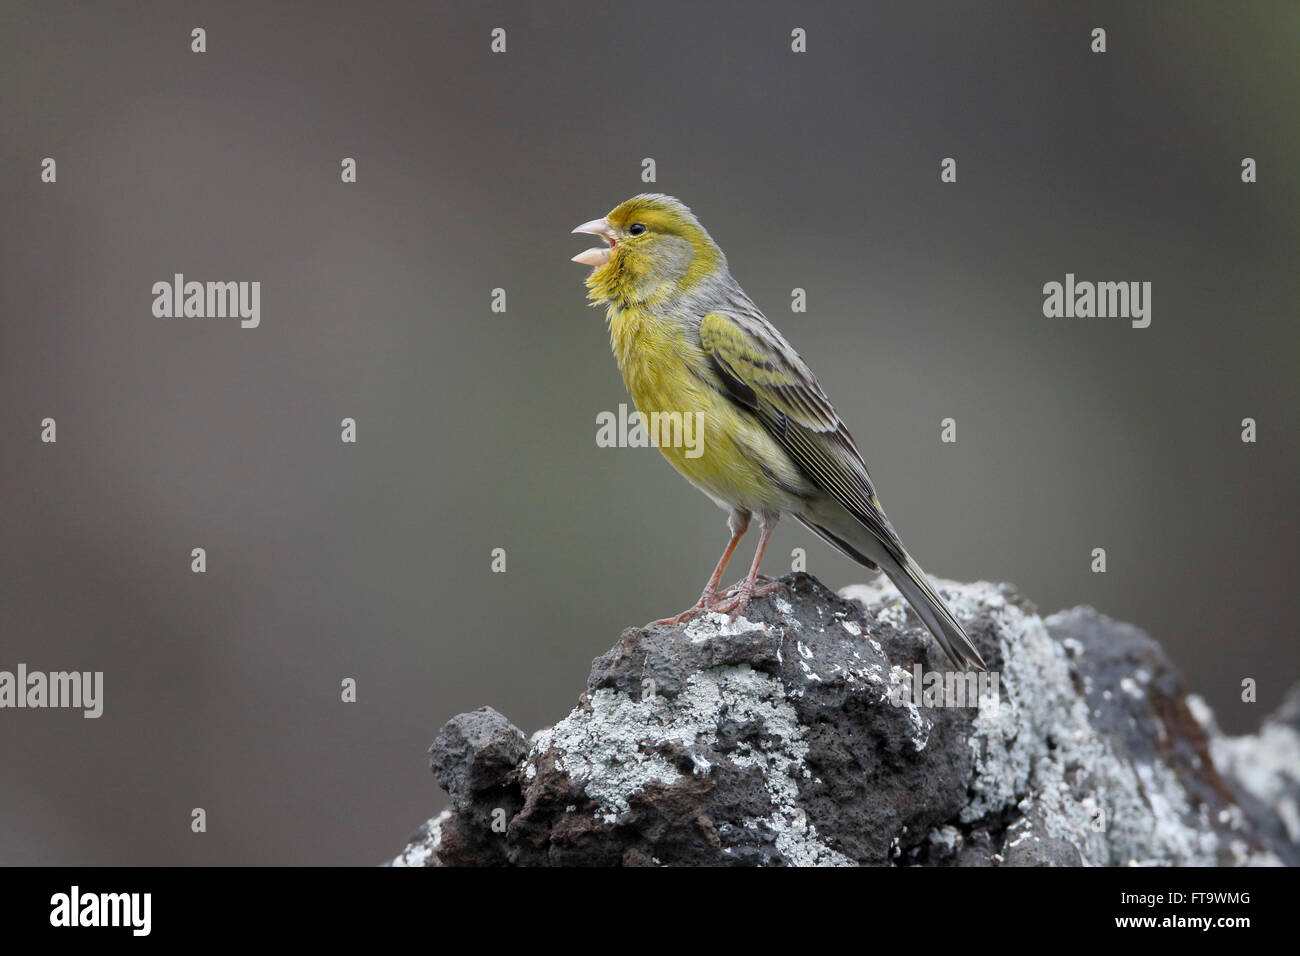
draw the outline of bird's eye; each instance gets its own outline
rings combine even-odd
[[[647,227],[641,223],[633,223],[629,229],[629,234],[632,236],[638,236],[646,232]]]

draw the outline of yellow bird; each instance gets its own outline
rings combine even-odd
[[[612,347],[628,391],[644,418],[662,423],[699,422],[700,432],[689,445],[669,426],[652,436],[672,465],[728,513],[729,541],[697,604],[659,624],[681,623],[705,611],[741,614],[753,597],[780,589],[780,583],[758,583],[761,561],[774,526],[782,515],[792,515],[855,562],[888,575],[958,668],[986,668],[983,660],[960,624],[906,550],[883,511],[860,452],[811,370],[730,275],[725,255],[688,208],[674,197],[644,193],[621,203],[605,217],[578,226],[573,232],[599,236],[606,244],[580,253],[572,260],[594,268],[585,281],[592,305],[606,305]],[[761,528],[758,546],[746,579],[720,595],[719,584],[733,553],[755,515]]]

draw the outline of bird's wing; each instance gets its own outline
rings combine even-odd
[[[848,431],[806,363],[756,308],[749,310],[716,311],[703,316],[699,331],[701,344],[731,399],[754,414],[811,481],[857,518],[885,544],[903,553],[901,542],[876,501],[875,490],[863,459]]]

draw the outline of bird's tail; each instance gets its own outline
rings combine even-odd
[[[928,628],[954,664],[961,669],[987,670],[987,666],[961,625],[929,582],[924,572],[914,560],[904,552],[901,562],[888,553],[877,557],[877,562]]]
[[[871,525],[837,505],[827,502],[815,503],[797,518],[829,543],[857,562],[873,570],[881,570],[889,577],[941,646],[955,666],[962,669],[987,670],[987,666],[961,625],[932,586],[920,566],[908,555],[881,511],[875,523],[880,530],[873,530]]]

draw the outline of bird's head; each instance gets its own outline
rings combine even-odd
[[[599,236],[605,244],[587,250],[572,258],[575,262],[594,267],[586,281],[592,303],[609,303],[624,307],[652,303],[689,292],[703,282],[725,272],[725,256],[689,209],[680,200],[660,194],[642,194],[623,202],[603,218],[582,224],[572,232]]]

